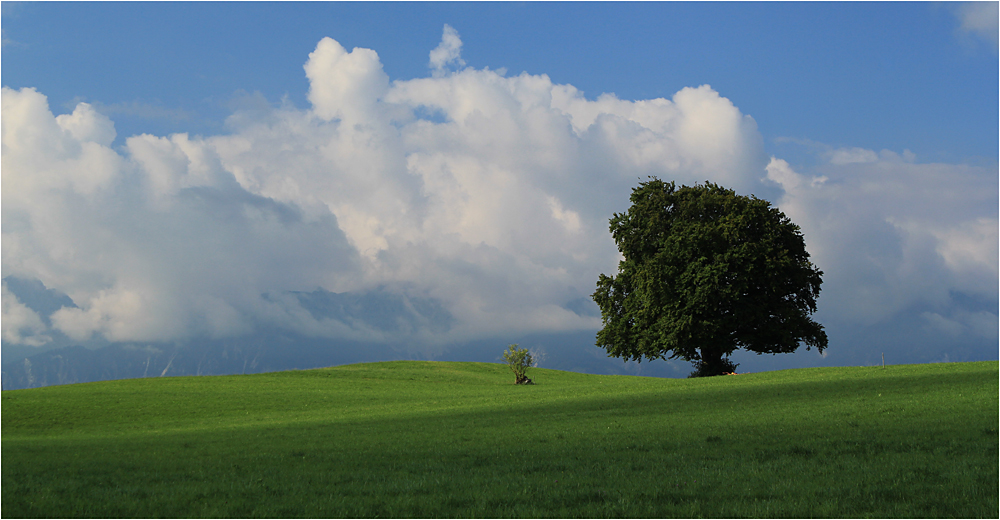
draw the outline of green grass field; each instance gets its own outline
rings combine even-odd
[[[392,362],[256,375],[138,379],[2,392],[2,517],[976,517],[998,517],[998,362],[793,370],[689,380],[590,375],[530,368],[536,386],[515,386],[506,365],[478,363]]]

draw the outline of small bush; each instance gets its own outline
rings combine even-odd
[[[504,352],[503,357],[515,375],[515,384],[533,384],[532,380],[526,377],[526,369],[531,366],[534,360],[531,353],[526,349],[519,349],[517,344],[513,344],[508,346],[508,350]]]
[[[738,363],[734,363],[728,358],[722,358],[718,365],[711,365],[700,360],[694,362],[694,366],[695,370],[690,373],[688,378],[716,376],[721,375],[735,373]]]

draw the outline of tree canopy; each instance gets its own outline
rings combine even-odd
[[[617,276],[600,275],[593,298],[602,311],[603,328],[597,333],[597,344],[612,356],[630,360],[678,358],[694,362],[700,376],[721,374],[735,367],[727,357],[739,347],[760,354],[794,353],[802,342],[822,352],[827,346],[827,337],[822,326],[811,319],[820,290],[822,272],[810,262],[801,229],[765,200],[741,195],[713,183],[689,187],[653,178],[633,190],[630,209],[624,214],[613,214],[609,229],[623,257]]]

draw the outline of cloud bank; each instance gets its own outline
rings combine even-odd
[[[884,320],[919,307],[929,325],[961,334],[996,336],[997,236],[996,169],[912,163],[913,157],[852,148],[834,152],[818,175],[801,174],[780,159],[766,157],[755,121],[707,85],[680,90],[670,99],[627,101],[608,93],[591,100],[571,85],[554,84],[547,76],[464,68],[458,32],[446,25],[441,44],[429,54],[430,77],[391,81],[373,49],[346,49],[330,37],[319,42],[305,64],[310,107],[275,106],[258,96],[248,96],[228,120],[229,133],[213,137],[132,135],[116,150],[114,122],[83,102],[71,114],[53,115],[42,92],[2,89],[2,267],[4,275],[39,281],[74,301],[47,316],[34,315],[4,288],[4,341],[44,345],[50,328],[77,340],[158,341],[246,335],[265,325],[315,337],[402,343],[425,350],[514,331],[525,333],[597,330],[601,322],[587,303],[599,273],[613,273],[620,258],[607,229],[609,216],[626,209],[631,188],[650,175],[687,184],[711,180],[745,193],[776,194],[779,207],[801,226],[818,265],[828,274],[819,307],[831,319],[845,323]],[[393,323],[363,319],[343,305],[373,293],[394,295],[352,309],[392,307]],[[974,309],[954,303],[966,296],[986,303]],[[317,313],[320,304],[340,310]]]
[[[930,327],[996,340],[997,336],[998,248],[997,189],[996,170],[959,165],[915,164],[888,150],[878,154],[871,150],[847,149],[829,153],[830,164],[819,168],[820,176],[805,176],[794,171],[787,162],[773,157],[767,168],[767,178],[781,186],[784,192],[777,205],[802,228],[815,263],[825,270],[823,305],[837,321],[867,326],[905,312],[919,312]]]

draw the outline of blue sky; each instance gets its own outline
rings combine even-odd
[[[516,333],[576,333],[594,328],[594,317],[579,309],[601,272],[611,272],[617,260],[605,226],[638,178],[652,174],[690,184],[707,179],[770,199],[802,227],[817,264],[827,273],[818,316],[832,336],[828,358],[789,356],[797,365],[870,363],[874,351],[889,349],[908,362],[997,358],[997,204],[998,82],[997,4],[873,3],[2,3],[4,108],[3,273],[69,295],[76,307],[41,315],[4,288],[5,343],[50,346],[66,341],[172,341],[182,337],[238,337],[266,324],[317,337],[397,341],[390,332],[346,320],[308,318],[300,300],[276,302],[273,295],[318,289],[336,293],[390,292],[450,312],[450,332],[408,318],[415,348],[431,357],[465,342]],[[436,48],[452,53],[433,71],[429,54]]]
[[[410,79],[427,75],[426,54],[440,39],[442,24],[449,23],[463,35],[463,58],[469,66],[549,75],[555,83],[570,83],[592,98],[609,91],[624,99],[667,97],[684,87],[708,84],[756,119],[765,136],[807,139],[834,145],[912,151],[932,160],[995,159],[997,98],[993,88],[997,73],[995,45],[962,29],[957,5],[924,3],[505,3],[132,3],[25,4],[4,2],[4,86],[35,87],[47,95],[55,111],[69,111],[78,99],[110,105],[135,103],[160,108],[165,117],[133,122],[135,131],[219,132],[235,91],[260,92],[273,103],[286,96],[298,106],[306,106],[307,83],[300,67],[321,37],[330,36],[347,48],[362,47],[376,50],[390,79]],[[168,114],[190,118],[171,122]]]

